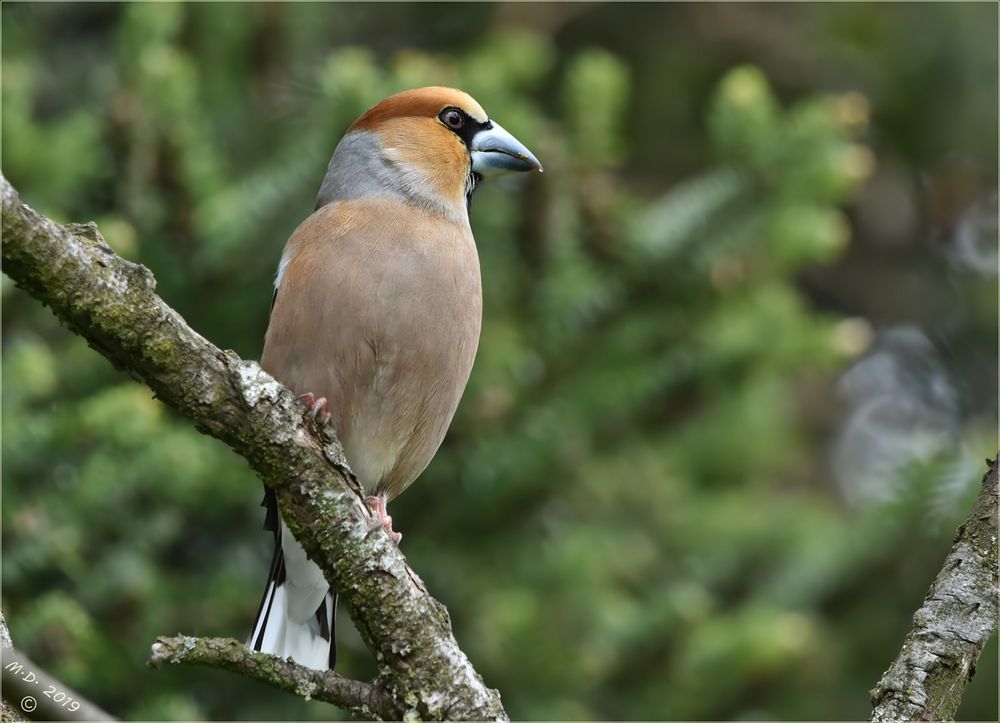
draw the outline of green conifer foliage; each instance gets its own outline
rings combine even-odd
[[[544,175],[483,184],[470,211],[485,276],[485,320],[476,368],[448,438],[430,468],[391,510],[409,561],[449,609],[458,640],[515,719],[865,718],[868,692],[895,652],[982,474],[961,460],[993,453],[996,426],[995,371],[996,275],[943,278],[938,260],[911,267],[901,253],[885,265],[913,280],[896,318],[863,301],[891,293],[877,244],[865,223],[865,190],[898,165],[943,158],[942,126],[970,156],[996,157],[996,145],[976,122],[985,45],[919,39],[979,32],[972,6],[937,6],[914,19],[892,6],[811,6],[792,22],[819,47],[838,49],[807,81],[760,50],[744,53],[710,33],[734,8],[711,17],[706,6],[630,6],[620,17],[636,29],[635,47],[618,45],[605,6],[537,8],[483,5],[141,4],[4,6],[2,169],[29,204],[63,221],[95,220],[115,250],[152,268],[162,296],[217,345],[256,359],[266,326],[272,276],[284,241],[310,212],[330,153],[348,125],[370,105],[396,90],[430,83],[461,86],[543,160]],[[211,669],[146,670],[148,645],[162,632],[243,637],[255,611],[271,541],[260,529],[259,486],[241,460],[191,427],[100,358],[3,277],[3,608],[16,643],[65,682],[124,719],[328,718],[337,712]],[[842,418],[833,389],[838,376],[866,353],[880,324],[913,319],[948,337],[973,402],[957,417],[951,452],[918,457],[896,470],[889,501],[852,506],[838,493],[827,461]],[[932,85],[963,115],[929,118],[919,79],[905,75],[903,58],[920,68],[946,57],[964,83]],[[960,713],[969,718],[996,719],[995,641]],[[342,612],[340,669],[350,677],[369,675],[374,663]],[[669,43],[639,32],[642,23],[669,32]],[[889,33],[896,23],[917,23],[921,31]],[[537,28],[517,14],[538,12]]]

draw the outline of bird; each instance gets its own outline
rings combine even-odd
[[[358,118],[338,142],[321,183],[314,212],[290,235],[280,258],[260,366],[300,397],[314,417],[333,426],[343,446],[345,457],[365,491],[374,516],[373,530],[383,529],[397,545],[402,536],[394,530],[386,506],[425,470],[442,442],[470,376],[479,341],[482,313],[482,287],[478,254],[469,219],[472,194],[484,178],[506,173],[543,171],[538,159],[508,131],[491,119],[470,95],[454,88],[426,87],[402,91],[377,103]],[[274,551],[265,590],[246,646],[319,670],[333,669],[337,657],[334,627],[337,594],[281,519],[273,491],[265,486],[266,529],[274,534]]]

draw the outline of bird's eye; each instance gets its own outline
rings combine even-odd
[[[442,112],[441,119],[448,127],[454,130],[460,129],[464,125],[465,119],[463,114],[458,109],[451,108]]]

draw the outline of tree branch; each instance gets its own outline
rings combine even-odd
[[[347,679],[332,671],[318,671],[275,656],[249,650],[242,642],[229,638],[201,638],[179,636],[171,638],[161,637],[153,644],[149,665],[156,668],[169,663],[188,663],[225,669],[310,699],[322,700],[344,708],[363,720],[379,719],[388,720],[399,718],[403,712],[389,694],[376,685]]]
[[[51,721],[115,721],[112,716],[71,689],[48,673],[13,646],[2,611],[0,611],[0,664],[2,668],[3,697],[0,701],[0,720],[5,723],[32,719]]]
[[[148,269],[118,257],[102,239],[93,224],[62,227],[22,204],[15,189],[0,175],[4,271],[27,292],[52,308],[55,315],[119,368],[150,386],[159,398],[192,420],[200,431],[220,439],[246,459],[261,478],[276,491],[284,519],[307,552],[348,603],[356,627],[376,657],[386,692],[404,714],[431,719],[507,719],[498,692],[488,688],[455,641],[446,608],[428,594],[420,578],[407,566],[401,552],[383,533],[369,534],[370,520],[363,492],[346,464],[341,447],[328,429],[316,429],[293,394],[254,364],[217,348],[187,326],[183,319],[154,293],[155,281]]]
[[[905,639],[900,654],[870,693],[874,707],[871,721],[930,720],[952,720],[959,705],[965,686],[973,678],[976,664],[984,646],[996,629],[998,612],[998,471],[997,460],[987,460],[988,468],[974,509],[958,529],[954,544],[920,609],[914,615],[912,629]]]
[[[0,697],[0,720],[3,723],[18,723],[25,720],[23,713],[17,706],[7,700],[7,697]],[[4,654],[13,648],[12,640],[8,629],[3,611],[0,609],[0,651]],[[8,697],[13,697],[7,689]]]

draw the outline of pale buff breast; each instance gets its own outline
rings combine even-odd
[[[468,222],[451,222],[394,199],[368,199],[332,203],[318,210],[295,231],[283,253],[281,277],[262,356],[262,367],[296,392],[326,397],[349,463],[369,493],[386,493],[390,499],[400,493],[425,469],[444,438],[470,374],[479,339],[482,310],[479,260]]]

